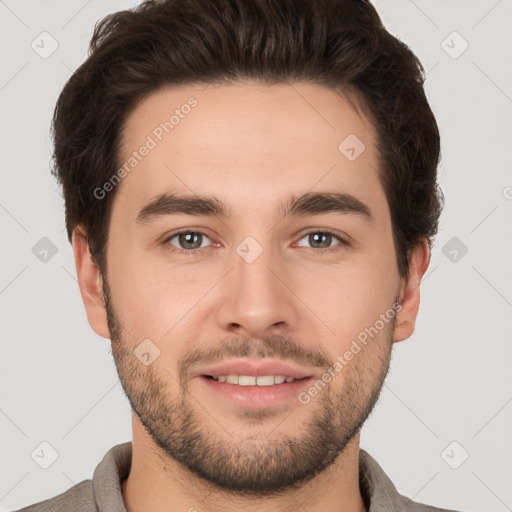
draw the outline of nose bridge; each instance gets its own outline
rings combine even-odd
[[[245,331],[245,335],[253,337],[260,337],[271,334],[269,330],[275,329],[278,324],[281,329],[287,330],[293,327],[297,318],[293,296],[289,290],[283,283],[282,261],[272,248],[271,236],[267,233],[259,236],[261,243],[253,236],[248,236],[233,249],[232,261],[233,270],[229,275],[224,288],[222,303],[219,310],[219,322],[224,329],[232,330],[236,329]]]

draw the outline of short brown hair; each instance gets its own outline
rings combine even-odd
[[[100,201],[93,192],[115,174],[120,164],[120,138],[128,115],[144,97],[166,85],[183,85],[195,83],[227,83],[247,79],[255,79],[268,84],[299,81],[323,85],[352,98],[376,128],[379,157],[379,176],[389,204],[398,269],[401,276],[409,274],[409,250],[425,239],[432,246],[443,204],[443,195],[437,184],[437,168],[440,156],[439,130],[423,89],[425,74],[421,63],[406,45],[386,31],[374,7],[366,0],[149,0],[131,10],[125,10],[106,16],[95,27],[87,59],[68,80],[56,104],[52,127],[54,142],[54,173],[62,185],[65,200],[67,233],[70,240],[75,227],[80,223],[86,230],[92,255],[102,271],[106,270],[105,251],[108,235],[108,223],[116,188]]]

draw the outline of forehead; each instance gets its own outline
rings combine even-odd
[[[146,97],[128,116],[121,138],[120,162],[128,171],[119,186],[118,195],[129,198],[139,206],[145,201],[165,192],[209,193],[218,197],[225,197],[235,192],[267,203],[273,197],[284,197],[292,193],[303,193],[316,187],[350,193],[364,200],[371,192],[382,195],[377,175],[378,166],[374,128],[369,121],[355,110],[351,102],[331,89],[318,85],[301,83],[266,85],[251,82],[219,85],[193,85],[164,88]]]

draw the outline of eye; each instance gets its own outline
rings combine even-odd
[[[203,244],[204,240],[209,240],[209,237],[203,233],[198,231],[183,231],[174,234],[166,238],[163,243],[171,245],[177,248],[177,253],[188,254],[197,254],[203,252],[203,249],[208,246]],[[172,240],[176,240],[174,244]]]
[[[337,251],[341,249],[340,245],[341,246],[348,246],[347,242],[334,233],[330,231],[311,231],[302,237],[300,240],[306,239],[311,244],[313,249],[319,249],[321,253]],[[333,239],[337,239],[340,243],[333,246],[330,244],[335,240]],[[302,246],[300,243],[297,245]]]
[[[189,256],[200,255],[209,247],[207,241],[211,239],[201,231],[184,230],[183,231],[172,234],[161,243],[166,246],[172,246],[172,251],[181,254]],[[335,252],[350,244],[333,232],[324,230],[317,230],[304,234],[297,245],[303,247],[300,241],[306,239],[317,252],[322,254]],[[335,240],[339,240],[339,244],[331,245]]]

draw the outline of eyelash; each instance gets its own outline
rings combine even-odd
[[[185,250],[177,248],[169,243],[173,238],[180,234],[198,234],[210,238],[206,234],[200,231],[186,229],[184,230],[175,232],[163,240],[162,245],[172,247],[171,251],[178,254],[183,254],[187,256],[200,256],[210,247]],[[299,240],[301,240],[305,237],[312,234],[323,234],[332,235],[340,241],[340,244],[330,248],[316,249],[317,252],[323,255],[327,253],[332,253],[349,246],[349,243],[347,242],[334,232],[329,230],[312,230],[302,235]]]

